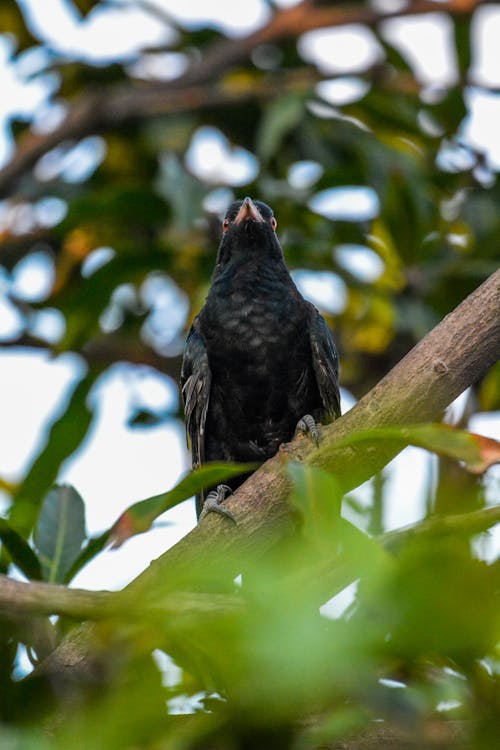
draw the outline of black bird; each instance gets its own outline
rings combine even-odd
[[[263,462],[275,454],[282,443],[291,440],[297,428],[307,431],[317,440],[316,420],[331,421],[340,415],[337,351],[329,329],[316,308],[302,297],[290,276],[276,232],[276,220],[270,207],[261,201],[253,201],[249,197],[231,204],[223,221],[223,234],[209,292],[204,306],[193,322],[186,341],[181,376],[181,386],[186,418],[186,429],[191,448],[193,468],[210,461]],[[197,516],[212,510],[233,517],[221,504],[228,492],[234,491],[249,475],[243,475],[209,493],[197,496]]]

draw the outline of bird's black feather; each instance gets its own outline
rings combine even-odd
[[[182,369],[181,385],[186,417],[186,426],[194,466],[210,461],[262,462],[276,453],[280,445],[292,438],[299,420],[308,413],[318,421],[331,420],[339,416],[338,358],[334,342],[326,323],[314,306],[302,297],[289,274],[276,233],[272,210],[263,202],[246,200],[232,203],[226,215],[225,226],[209,293],[204,306],[194,321],[187,339]],[[229,482],[233,490],[247,477],[243,476]],[[197,497],[197,511],[199,516],[205,497]]]
[[[209,400],[211,376],[207,352],[203,339],[198,330],[199,324],[195,320],[187,339],[184,354],[181,378],[182,394],[185,413],[187,434],[191,443],[193,466],[197,467],[205,461],[204,441],[205,423]]]

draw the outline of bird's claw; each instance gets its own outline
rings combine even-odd
[[[212,512],[228,517],[230,519],[236,524],[236,521],[233,514],[226,508],[222,504],[228,495],[232,493],[232,489],[227,485],[219,484],[216,489],[209,492],[204,502],[202,510],[199,519],[199,523],[207,515]]]
[[[319,445],[320,439],[318,427],[315,420],[312,415],[306,414],[298,422],[296,427],[296,431],[300,431],[305,434],[309,434],[314,440],[317,446]]]

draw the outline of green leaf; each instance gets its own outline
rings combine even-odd
[[[456,86],[449,89],[443,99],[442,99],[432,107],[431,111],[437,118],[445,129],[448,136],[451,137],[457,132],[459,126],[467,115],[467,109],[464,98],[464,93],[461,86]]]
[[[206,488],[212,487],[234,476],[248,472],[256,468],[255,464],[208,463],[190,472],[172,489],[166,492],[138,502],[129,507],[118,519],[110,530],[110,539],[113,548],[118,548],[126,540],[132,536],[147,531],[155,519],[167,510]]]
[[[484,378],[481,384],[479,392],[479,403],[482,411],[496,411],[500,410],[500,359],[489,371]]]
[[[100,553],[109,543],[110,539],[110,531],[109,529],[97,536],[89,538],[87,543],[66,572],[63,583],[68,584],[84,566]]]
[[[314,544],[331,552],[332,546],[339,529],[340,512],[342,497],[342,491],[338,482],[331,473],[305,464],[289,463],[288,470],[293,482],[293,488],[291,496],[291,501],[293,505],[300,513],[303,519],[303,534]]]
[[[161,168],[157,183],[158,191],[170,202],[172,209],[172,220],[179,231],[185,231],[190,228],[195,220],[200,216],[202,200],[206,192],[205,186],[185,170],[180,160],[174,154],[170,154],[161,161]]]
[[[257,139],[256,152],[263,162],[267,162],[275,153],[286,135],[298,125],[304,114],[305,99],[302,95],[288,94],[281,97],[268,106],[260,123]]]
[[[23,534],[28,534],[33,527],[43,498],[57,479],[59,468],[63,461],[75,451],[88,431],[92,418],[92,413],[86,404],[87,396],[101,371],[91,371],[76,385],[64,413],[53,423],[46,443],[32,465],[27,475],[15,494],[9,518],[11,525]]]
[[[66,573],[80,553],[85,536],[85,517],[84,504],[81,497],[73,487],[66,485],[54,486],[44,499],[34,534],[34,541],[40,556],[44,578],[49,582],[58,583],[64,582]]]
[[[0,539],[8,552],[13,562],[27,578],[39,580],[43,577],[39,559],[24,538],[18,534],[15,530],[11,528],[5,519],[0,518]]]
[[[360,431],[340,441],[336,447],[341,448],[365,441],[377,441],[394,440],[399,441],[406,445],[413,445],[427,450],[459,461],[463,461],[468,471],[475,474],[482,474],[491,466],[500,461],[500,442],[490,438],[471,433],[443,424],[423,424],[419,425],[400,427],[384,427]]]
[[[374,622],[385,620],[384,630],[391,633],[391,641],[398,655],[413,659],[430,654],[441,654],[462,663],[470,664],[495,647],[498,640],[499,611],[498,602],[498,569],[471,557],[469,546],[457,543],[456,539],[450,536],[433,543],[417,537],[409,541],[399,552],[392,573],[379,582],[380,586],[362,589],[367,599],[359,613],[361,618],[372,617]]]
[[[384,50],[386,58],[386,62],[393,66],[396,70],[413,75],[413,69],[404,55],[400,53],[398,49],[385,40],[381,34],[376,32],[377,40],[382,46]]]
[[[466,81],[467,76],[471,63],[472,56],[471,43],[471,27],[470,20],[466,17],[456,16],[453,21],[456,55],[462,80]]]

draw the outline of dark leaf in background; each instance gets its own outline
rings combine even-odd
[[[92,10],[100,5],[100,0],[73,0],[73,5],[75,5],[82,14],[84,16],[88,15]]]
[[[64,412],[53,424],[50,430],[46,444],[36,458],[23,482],[14,495],[9,517],[11,525],[23,534],[29,534],[34,524],[45,495],[56,480],[59,469],[63,461],[71,455],[81,443],[91,424],[92,413],[87,404],[88,395],[100,372],[91,370],[75,387]]]
[[[0,518],[0,538],[12,561],[27,578],[37,580],[42,579],[42,571],[39,559],[27,542],[13,529],[9,525],[3,518]]]
[[[110,534],[109,530],[107,530],[95,537],[88,538],[84,543],[83,549],[81,551],[66,571],[63,582],[67,584],[72,580],[83,567],[97,556],[109,543]]]
[[[150,410],[138,408],[132,413],[127,421],[127,427],[136,428],[159,425],[167,419],[167,415],[154,412]]]
[[[288,94],[278,98],[268,105],[261,119],[256,144],[256,154],[265,162],[271,159],[280,146],[282,141],[288,133],[295,129],[303,119],[306,101],[303,95]]]
[[[162,159],[159,176],[157,180],[158,191],[170,204],[172,208],[172,221],[176,230],[185,231],[191,228],[202,212],[202,200],[207,191],[206,187],[191,175],[184,167],[178,158],[172,154],[168,154]]]
[[[467,114],[467,110],[464,98],[464,92],[461,87],[456,86],[447,90],[442,99],[432,107],[432,113],[441,124],[448,136],[451,136],[456,133]]]
[[[471,27],[468,18],[459,16],[453,19],[453,24],[455,47],[460,76],[463,83],[467,83],[467,78],[472,60]]]
[[[18,45],[21,50],[31,47],[36,44],[37,40],[24,21],[19,5],[15,0],[3,0],[0,6],[0,29],[2,29],[2,33],[12,34]]]
[[[383,47],[387,62],[399,72],[403,72],[410,75],[413,79],[413,70],[405,56],[399,52],[399,51],[396,47],[385,40],[383,34],[376,32],[378,41]]]
[[[41,561],[44,579],[52,583],[63,583],[66,578],[66,574],[80,553],[86,534],[85,527],[85,513],[83,500],[76,490],[70,485],[56,485],[49,491],[42,504],[34,533],[34,542]]]

